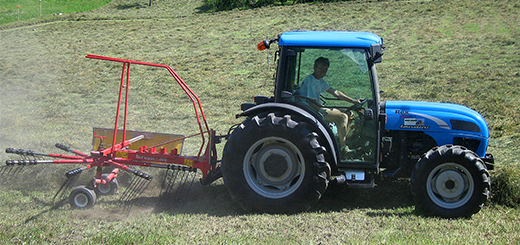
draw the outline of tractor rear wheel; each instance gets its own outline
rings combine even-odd
[[[446,146],[436,147],[426,153],[419,161],[413,170],[411,178],[411,191],[416,203],[416,209],[423,211],[426,215],[437,216],[446,218],[469,217],[478,212],[489,197],[490,193],[490,179],[489,174],[482,160],[473,152],[461,146],[444,145]]]
[[[289,115],[276,116],[274,112],[267,115],[254,116],[243,122],[231,135],[224,149],[223,156],[222,171],[225,185],[231,196],[235,200],[247,211],[251,211],[271,213],[293,213],[307,210],[320,199],[327,187],[330,174],[330,167],[324,158],[325,148],[318,143],[318,135],[312,131],[304,121],[297,122]]]

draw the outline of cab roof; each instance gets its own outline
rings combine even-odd
[[[293,31],[280,34],[278,42],[279,46],[313,47],[341,47],[364,48],[370,48],[372,44],[382,44],[383,41],[381,37],[373,33],[367,32],[336,31],[335,31]]]

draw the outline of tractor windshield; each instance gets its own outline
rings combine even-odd
[[[328,69],[323,79],[334,89],[340,91],[354,99],[361,98],[372,98],[372,89],[370,77],[367,61],[366,50],[362,49],[298,49],[294,70],[289,69],[289,73],[294,73],[294,82],[292,83],[294,92],[298,94],[304,80],[310,75],[314,74],[314,65],[317,59],[321,57],[327,60],[329,64]],[[327,104],[327,106],[339,107],[352,106],[346,104],[342,101],[333,100],[334,97],[328,93],[322,93],[321,103]]]
[[[366,111],[375,111],[374,95],[369,66],[367,60],[367,49],[355,48],[336,48],[332,49],[316,48],[298,48],[289,49],[292,54],[288,59],[285,90],[293,93],[293,102],[314,111],[319,113],[329,125],[337,140],[341,161],[373,162],[376,151],[375,145],[377,133],[375,125],[371,119],[367,120]]]

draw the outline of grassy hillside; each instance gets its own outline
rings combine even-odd
[[[420,100],[461,103],[482,113],[490,125],[492,136],[489,152],[495,155],[498,170],[493,175],[502,176],[503,183],[516,183],[520,137],[520,96],[516,88],[520,80],[520,52],[518,48],[520,4],[516,1],[362,1],[307,5],[302,4],[206,14],[201,11],[202,0],[156,0],[150,8],[144,0],[115,0],[102,8],[92,11],[4,24],[0,28],[0,149],[12,147],[55,152],[54,143],[59,142],[83,151],[90,151],[92,127],[113,127],[121,64],[83,58],[88,53],[171,65],[200,97],[211,127],[223,135],[231,125],[239,122],[234,116],[239,110],[240,103],[252,101],[253,95],[271,95],[274,69],[268,70],[267,53],[256,51],[256,42],[289,30],[349,30],[370,31],[383,36],[387,50],[378,69],[384,100]],[[53,211],[49,202],[60,183],[64,171],[73,167],[37,166],[23,175],[2,177],[0,213],[9,218],[0,221],[0,242],[71,243],[270,243],[397,243],[519,243],[519,210],[501,206],[488,206],[470,220],[444,220],[423,217],[414,213],[407,182],[385,184],[373,190],[330,190],[322,201],[308,213],[289,216],[244,213],[230,200],[221,181],[207,187],[195,186],[186,205],[175,205],[167,210],[155,208],[153,192],[128,216],[121,213],[111,197],[105,198],[91,211],[78,211],[61,208]],[[129,126],[133,130],[188,134],[196,132],[190,104],[166,71],[142,66],[132,66]],[[186,141],[186,153],[191,154],[199,148],[196,141]],[[9,158],[2,150],[0,160]],[[274,54],[271,50],[270,57],[272,67]]]
[[[112,1],[109,0],[90,0],[87,2],[79,0],[2,0],[0,7],[0,25],[12,22],[19,21],[29,20],[34,22],[43,20],[44,19],[50,20],[55,16],[68,13],[74,13],[87,11],[101,7]]]

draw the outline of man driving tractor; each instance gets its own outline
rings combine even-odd
[[[346,150],[346,138],[348,131],[349,120],[350,116],[343,112],[337,109],[324,107],[320,99],[320,93],[327,92],[336,98],[351,103],[356,104],[360,103],[360,99],[355,100],[349,97],[340,91],[336,90],[328,85],[324,78],[326,76],[330,63],[329,59],[322,57],[320,57],[314,61],[314,72],[306,77],[303,81],[298,93],[302,97],[306,97],[302,101],[308,106],[318,111],[323,116],[326,121],[336,123],[338,129],[339,145],[342,152]]]

